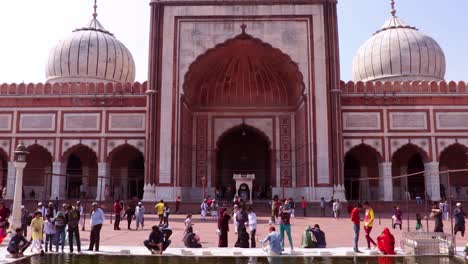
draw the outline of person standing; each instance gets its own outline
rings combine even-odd
[[[188,214],[186,217],[185,221],[184,219],[185,231],[192,227],[192,214]]]
[[[333,218],[333,204],[335,200],[333,196],[332,196],[329,202],[328,201],[329,208],[330,206],[331,215]]]
[[[373,224],[375,217],[374,211],[373,209],[367,201],[365,203],[364,201],[365,214],[364,225],[365,237],[367,241],[368,249],[371,249],[370,245],[371,243],[375,246],[377,246],[375,242],[370,236],[370,234],[372,230]]]
[[[269,242],[269,245],[263,249],[270,255],[281,255],[283,242],[281,236],[277,233],[275,227],[270,225],[269,229],[269,233],[264,239],[259,242],[263,244],[266,242]]]
[[[80,201],[77,201],[76,204],[76,210],[78,210],[80,217],[79,222],[79,226],[81,226],[81,231],[85,231],[85,216],[84,207],[82,206]]]
[[[325,217],[325,208],[326,204],[325,206],[325,201],[324,197],[321,197],[320,201],[320,205],[321,215],[323,217]]]
[[[354,246],[353,248],[355,253],[361,253],[358,248],[358,244],[360,228],[360,218],[359,211],[362,206],[358,203],[352,210],[351,213],[350,218],[353,223],[354,241]]]
[[[289,203],[291,210],[291,217],[294,218],[295,216],[295,203],[292,197],[289,198]]]
[[[125,216],[127,219],[128,226],[128,230],[131,230],[131,224],[132,220],[135,216],[135,208],[133,208],[133,206],[129,204],[128,206],[127,204],[127,208],[124,214],[124,218]]]
[[[256,246],[256,240],[255,240],[257,225],[257,219],[256,215],[253,211],[253,210],[252,206],[249,206],[247,211],[248,213],[248,224],[250,236],[250,240],[251,242],[250,246],[251,248],[255,248]]]
[[[32,238],[31,236],[32,241],[31,252],[35,249],[39,251],[37,252],[42,252],[43,228],[44,222],[40,212],[34,212],[34,217],[31,222],[31,230]]]
[[[113,206],[114,215],[115,217],[114,226],[114,230],[120,230],[119,223],[120,225],[121,218],[121,214],[122,208],[120,204],[119,200],[116,200]]]
[[[219,247],[228,247],[228,240],[229,224],[229,220],[231,219],[230,215],[226,213],[226,208],[220,208],[219,211],[218,223],[218,228],[217,232],[219,237],[218,246]],[[186,219],[186,223],[187,225],[187,221]]]
[[[164,202],[163,200],[159,200],[161,201],[155,205],[155,209],[156,213],[158,216],[160,223],[159,221],[160,226],[163,222],[164,218]]]
[[[169,224],[170,208],[168,204],[166,203],[164,203],[164,214],[163,219],[164,217],[163,223],[166,228],[167,226],[168,228]]]
[[[338,198],[337,200],[336,198],[333,204],[333,217],[337,219],[338,219],[339,215],[339,208],[340,206]]]
[[[91,221],[90,244],[88,250],[91,251],[95,248],[95,251],[99,251],[100,233],[104,220],[104,212],[99,207],[98,203],[94,202],[93,202],[92,206],[91,217],[90,215]]]
[[[24,233],[23,236],[26,237],[27,237],[27,229],[28,223],[30,220],[30,214],[28,210],[26,209],[24,205],[22,205],[21,208],[21,228],[22,228]]]
[[[46,237],[45,244],[45,252],[49,252],[47,251],[53,252],[52,250],[52,246],[54,242],[55,232],[55,226],[50,216],[46,216],[46,219],[44,223],[44,232]]]
[[[136,208],[135,214],[136,222],[136,227],[137,231],[139,227],[141,224],[142,231],[144,227],[144,219],[145,209],[143,205],[142,206],[142,202],[138,202],[138,204]]]
[[[238,238],[235,247],[245,248],[249,248],[249,236],[246,229],[246,225],[248,225],[248,214],[245,209],[245,204],[243,204],[240,210],[237,214],[236,220],[237,218],[238,227],[237,232],[238,230]]]
[[[454,210],[454,221],[455,219],[454,233],[456,236],[457,232],[461,232],[461,236],[464,237],[465,229],[465,213],[461,206],[461,203],[457,203],[456,206],[456,208]]]
[[[431,210],[430,217],[433,218],[434,218],[434,222],[435,224],[433,233],[434,232],[443,232],[443,226],[442,215],[442,211],[439,207],[439,204],[436,202],[434,202]]]
[[[62,254],[64,251],[65,241],[66,233],[65,235],[66,223],[67,225],[65,216],[64,211],[60,210],[59,210],[56,215],[53,222],[54,222],[56,232],[55,233],[56,252],[58,252],[59,248],[60,245],[61,247]],[[46,214],[49,215],[51,214]]]
[[[206,221],[206,215],[208,211],[209,207],[208,202],[207,204],[207,199],[204,199],[202,203],[201,204],[200,209],[201,207],[201,219],[202,221]]]
[[[283,205],[280,208],[280,233],[282,241],[282,250],[284,250],[284,244],[285,244],[284,239],[284,235],[285,231],[287,236],[288,236],[288,240],[291,248],[291,252],[294,250],[291,233],[290,219],[291,215],[291,209],[289,204],[289,200],[285,200]]]
[[[303,211],[303,217],[306,217],[306,213],[307,203],[304,196],[302,196],[301,205],[301,207]]]
[[[402,229],[402,212],[399,206],[398,205],[394,207],[394,215],[392,216],[393,224],[393,229],[396,229],[397,224],[398,225],[401,231]]]
[[[212,201],[211,210],[211,219],[213,220],[217,220],[218,216],[218,210],[219,206],[217,201],[215,200]]]
[[[448,221],[449,219],[449,206],[448,201],[445,201],[443,204],[442,209],[443,213],[443,217],[445,221]]]
[[[79,210],[75,207],[69,205],[65,214],[66,221],[68,226],[68,238],[71,254],[73,251],[73,238],[75,238],[77,245],[77,250],[80,254],[81,250],[81,244],[79,230],[80,214]]]
[[[0,223],[3,223],[7,221],[11,214],[11,212],[7,206],[6,205],[4,201],[0,202]]]
[[[181,198],[180,196],[177,196],[176,201],[176,206],[175,211],[176,215],[178,213],[180,208]]]

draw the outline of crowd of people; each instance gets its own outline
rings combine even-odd
[[[208,196],[200,204],[200,221],[216,220],[216,233],[218,237],[218,247],[228,247],[228,236],[231,225],[234,229],[235,241],[233,246],[241,248],[256,248],[259,242],[268,254],[275,255],[281,255],[287,243],[293,253],[294,245],[292,237],[291,222],[295,215],[295,204],[292,198],[281,199],[275,195],[269,204],[271,213],[268,223],[268,233],[261,241],[257,234],[257,216],[252,205],[248,205],[239,197],[235,197],[229,207],[225,201],[221,207],[217,201]],[[21,257],[27,248],[40,253],[51,252],[64,252],[67,241],[70,253],[74,251],[76,245],[77,252],[81,252],[80,230],[85,231],[84,221],[85,217],[84,208],[78,200],[75,204],[63,204],[59,206],[57,201],[43,205],[40,201],[32,214],[22,206],[21,227],[17,227],[6,249],[12,258]],[[354,232],[354,243],[353,248],[356,253],[361,253],[358,247],[359,236],[362,222],[368,249],[377,249],[384,254],[395,254],[395,239],[390,230],[402,229],[403,221],[403,213],[398,205],[394,206],[391,226],[384,228],[383,232],[374,240],[371,235],[376,216],[374,209],[369,202],[358,203],[348,208]],[[154,212],[158,218],[157,224],[152,226],[148,239],[143,241],[143,245],[153,254],[162,254],[170,245],[172,232],[169,219],[171,212],[170,207],[167,202],[161,200],[154,205]],[[121,230],[120,223],[122,219],[126,219],[128,230],[144,230],[145,208],[141,202],[135,201],[127,202],[116,200],[112,207],[114,220],[114,230]],[[89,216],[90,220],[90,234],[88,250],[93,251],[99,251],[101,230],[104,222],[104,212],[97,202],[93,202]],[[313,227],[308,225],[303,232],[300,247],[305,248],[323,248],[327,246],[325,233],[317,223]],[[444,232],[443,222],[450,217],[448,202],[437,203],[433,202],[429,217],[434,219],[434,232]],[[189,213],[184,220],[185,226],[182,241],[186,248],[202,248],[200,235],[195,231],[192,220],[193,214]],[[330,212],[331,217],[340,218],[341,205],[339,200],[332,197],[328,203],[322,197],[319,202],[320,214],[324,216]],[[460,203],[457,203],[453,211],[455,236],[459,232],[463,238],[465,231],[465,213]],[[10,225],[8,221],[11,211],[4,202],[0,202],[0,244],[5,238]],[[416,216],[416,223],[415,230],[423,231],[422,218],[419,212]],[[300,204],[302,211],[302,215],[306,215],[307,204],[303,197]],[[175,213],[180,210],[180,197],[177,198]],[[31,233],[28,237],[28,227]],[[364,217],[360,218],[363,210]],[[134,229],[132,223],[135,219]]]

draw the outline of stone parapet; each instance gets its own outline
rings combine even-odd
[[[374,82],[354,82],[350,81],[348,82],[340,81],[340,88],[342,92],[342,96],[346,96],[348,94],[386,94],[390,93],[399,94],[440,94],[444,95],[448,94],[453,95],[459,94],[468,95],[468,83],[463,81],[456,82],[454,81],[447,82],[443,81],[439,82],[431,81],[406,81],[400,82],[402,81],[389,82],[391,81],[382,82],[378,81]]]
[[[139,95],[144,96],[147,89],[147,82],[140,83],[137,82],[133,83],[57,83],[53,84],[49,83],[32,83],[28,84],[22,83],[18,84],[14,83],[10,84],[0,84],[0,96],[35,96],[33,97],[42,96],[63,96],[88,95],[92,96],[99,95]]]

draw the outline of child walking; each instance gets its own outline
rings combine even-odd
[[[42,246],[43,234],[43,229],[44,223],[41,212],[35,212],[34,214],[34,218],[32,219],[30,227],[31,227],[32,239],[31,253],[35,249],[39,252],[43,252]]]
[[[46,236],[45,245],[45,252],[49,252],[47,251],[53,252],[52,247],[54,241],[55,231],[55,226],[52,220],[50,215],[46,215],[46,219],[44,222],[44,232]]]
[[[144,225],[144,217],[145,209],[143,205],[142,206],[142,202],[138,202],[138,204],[136,208],[135,216],[136,220],[136,228],[138,231],[140,224],[142,229],[143,229]]]
[[[423,226],[421,222],[422,220],[421,216],[418,212],[416,215],[416,228],[415,226],[416,231],[421,232],[423,232]]]

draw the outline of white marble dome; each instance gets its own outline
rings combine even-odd
[[[54,47],[50,51],[46,71],[47,82],[52,83],[75,82],[134,82],[135,78],[135,64],[132,55],[128,49],[108,31],[100,24],[98,20],[94,17],[86,27],[77,29],[67,38],[61,41]]]
[[[443,81],[446,68],[444,52],[435,40],[414,27],[407,25],[393,14],[377,32],[359,48],[353,60],[352,71],[352,77],[354,82],[361,81]]]

